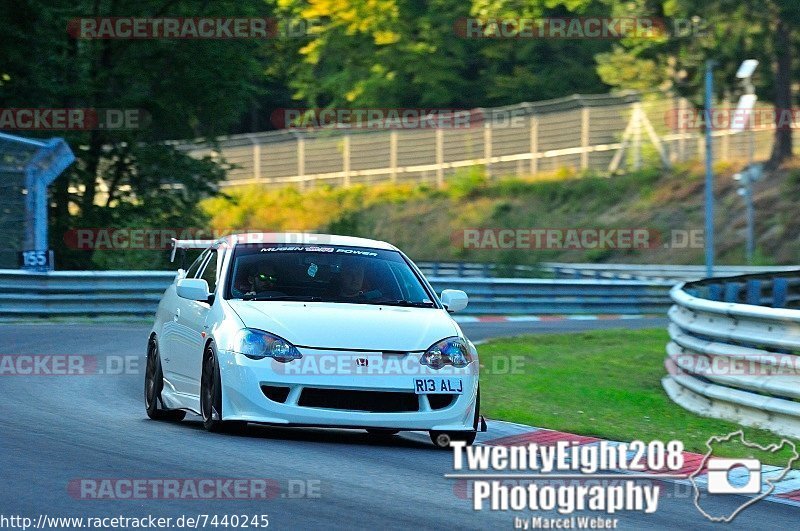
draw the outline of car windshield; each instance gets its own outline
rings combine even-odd
[[[239,244],[234,251],[228,293],[228,299],[259,300],[291,300],[424,307],[436,307],[419,279],[399,252],[377,249],[339,246],[267,244]]]

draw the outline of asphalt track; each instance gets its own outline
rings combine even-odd
[[[2,407],[0,425],[0,516],[20,515],[38,519],[38,515],[86,517],[141,516],[172,517],[206,515],[269,515],[270,529],[512,529],[514,516],[528,516],[532,513],[473,511],[470,500],[458,495],[453,481],[442,476],[452,472],[452,454],[432,448],[425,434],[410,433],[380,443],[361,431],[253,427],[244,435],[206,434],[195,416],[177,424],[147,420],[142,403],[143,359],[147,326],[129,324],[0,324],[0,354],[76,354],[96,357],[101,368],[109,356],[137,356],[142,362],[125,373],[75,376],[0,376]],[[66,487],[85,478],[142,479],[266,478],[279,484],[280,493],[267,500],[124,499],[120,500],[82,499]],[[619,513],[620,529],[725,528],[702,519],[690,501],[685,498],[662,498],[656,514]],[[596,328],[661,326],[664,320],[584,321],[464,324],[463,328],[473,340],[525,332],[556,332]],[[747,509],[728,527],[732,529],[795,528],[800,511],[794,507],[764,501]],[[489,432],[480,435],[479,442],[498,436],[489,422]],[[312,488],[314,496],[293,497],[305,488]],[[720,505],[738,503],[727,497]],[[531,397],[531,407],[537,407],[535,397]]]

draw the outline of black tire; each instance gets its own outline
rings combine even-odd
[[[474,443],[477,433],[474,431],[453,431],[449,432],[435,431],[431,431],[430,436],[431,440],[436,447],[442,449],[450,449],[450,441],[464,441],[468,447]]]
[[[162,409],[163,404],[161,397],[161,393],[163,389],[163,375],[157,341],[153,336],[148,343],[144,388],[144,394],[146,410],[149,419],[158,420],[180,421],[184,419],[186,412],[182,410],[170,410]]]
[[[213,344],[209,344],[204,353],[201,381],[200,403],[204,429],[210,432],[221,432],[228,433],[241,432],[245,430],[248,423],[240,421],[223,421],[222,400],[222,387],[216,353]]]
[[[385,429],[379,428],[370,428],[365,430],[371,435],[377,437],[383,437],[388,438],[398,434],[400,430]]]

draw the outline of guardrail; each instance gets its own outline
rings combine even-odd
[[[706,276],[705,265],[632,264],[576,264],[547,262],[540,264],[543,270],[554,273],[557,278],[601,278],[624,279],[642,279],[657,278],[673,280],[700,280]],[[720,265],[716,265],[714,269],[714,277],[730,277],[746,274],[795,271],[800,269],[800,265],[780,266]]]
[[[98,272],[64,271],[45,273],[35,273],[13,270],[0,270],[0,317],[34,317],[72,315],[90,316],[125,315],[153,315],[163,292],[175,276],[175,272],[149,271],[108,271]]]
[[[677,285],[669,293],[674,303],[668,313],[670,321],[665,363],[668,374],[661,383],[672,400],[689,410],[702,415],[734,421],[744,425],[764,428],[783,435],[800,437],[800,347],[800,271],[740,276],[722,280],[710,279]]]
[[[462,313],[471,315],[492,314],[664,314],[670,306],[668,291],[672,283],[661,281],[573,280],[436,277],[430,276],[429,280],[438,293],[447,288],[465,290],[470,297],[469,307]],[[162,294],[174,277],[174,272],[147,271],[71,272],[32,273],[12,270],[0,270],[0,318],[17,318],[63,316],[152,316]]]
[[[570,263],[545,262],[535,265],[498,265],[490,263],[439,262],[417,262],[418,266],[426,276],[490,277],[499,276],[524,277],[534,277],[546,274],[561,279],[603,279],[626,280],[649,280],[654,278],[669,280],[699,280],[705,276],[705,266],[701,265],[636,264]],[[790,266],[768,266],[724,265],[714,267],[714,277],[726,277],[754,273],[793,271],[800,269],[800,265]]]

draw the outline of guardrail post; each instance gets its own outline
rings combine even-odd
[[[754,305],[760,305],[761,301],[761,281],[756,279],[752,279],[747,281],[746,288],[746,303]]]
[[[773,283],[773,308],[786,308],[788,286],[788,279],[782,278],[776,278]]]
[[[709,300],[720,301],[722,297],[722,284],[711,284],[708,286],[709,292]]]
[[[742,284],[734,282],[730,282],[725,284],[725,302],[737,303],[739,300],[739,296]]]

